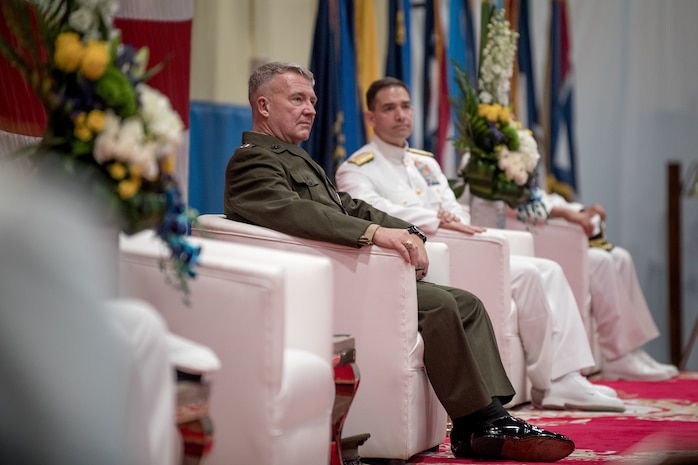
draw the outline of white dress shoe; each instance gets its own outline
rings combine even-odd
[[[626,380],[649,381],[663,381],[672,378],[666,371],[649,365],[637,355],[632,352],[615,360],[608,361],[604,361],[601,372],[602,378],[606,380]]]
[[[613,397],[617,398],[618,396],[616,390],[608,386],[603,385],[599,384],[592,384],[590,383],[593,387],[595,389],[606,396]]]
[[[623,412],[625,408],[623,401],[615,397],[605,395],[601,392],[584,377],[578,373],[571,373],[552,382],[550,389],[543,391],[534,388],[531,392],[532,402],[535,407],[543,409],[575,409],[587,411],[600,411]]]
[[[652,357],[648,353],[641,349],[636,349],[633,353],[642,360],[646,363],[656,368],[664,371],[671,377],[678,377],[679,373],[678,369],[674,365],[661,363],[657,361]]]

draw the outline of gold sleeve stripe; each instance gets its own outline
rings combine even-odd
[[[421,155],[432,157],[434,157],[434,154],[430,152],[413,148],[408,148],[407,151],[413,153],[415,153]]]

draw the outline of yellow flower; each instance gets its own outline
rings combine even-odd
[[[120,162],[117,162],[108,166],[108,170],[112,178],[116,180],[123,180],[127,173],[126,167]]]
[[[92,137],[93,133],[92,132],[87,126],[83,125],[76,125],[73,132],[76,138],[83,141],[89,141]]]
[[[173,154],[167,156],[162,160],[161,165],[161,171],[165,174],[174,174],[176,166],[176,156]]]
[[[104,128],[106,119],[103,111],[94,109],[89,112],[85,119],[86,124],[92,131],[97,132],[101,132]]]
[[[507,106],[503,107],[501,107],[501,109],[499,113],[499,120],[505,123],[510,123],[511,121],[511,109]]]
[[[497,107],[502,107],[497,104],[493,105],[487,104],[482,104],[482,103],[478,105],[478,115],[486,119],[491,122],[496,122],[498,117],[499,110]]]
[[[86,113],[84,112],[80,112],[74,121],[76,126],[81,125],[79,126],[85,125],[86,117]]]
[[[98,80],[104,73],[110,60],[108,43],[94,40],[89,40],[86,46],[80,69],[84,76],[91,80]]]
[[[137,165],[131,165],[129,169],[131,176],[134,177],[140,178],[142,174],[142,170],[143,171],[141,167]]]
[[[56,67],[60,70],[70,73],[75,72],[79,67],[85,53],[85,49],[80,41],[80,37],[77,33],[71,32],[62,32],[57,37],[55,43],[54,59]]]
[[[134,196],[137,193],[141,186],[141,179],[138,177],[132,177],[132,179],[120,181],[118,187],[118,191],[119,195],[122,200],[127,200]]]

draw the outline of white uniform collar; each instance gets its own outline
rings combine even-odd
[[[404,147],[399,147],[388,143],[382,140],[381,138],[374,134],[372,138],[372,143],[378,148],[380,153],[389,159],[402,161],[406,152],[409,147],[408,143],[406,141]]]

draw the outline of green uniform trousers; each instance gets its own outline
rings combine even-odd
[[[515,393],[503,367],[491,322],[483,304],[475,295],[460,289],[423,282],[417,282],[418,306],[418,327],[424,341],[424,362],[428,376],[437,396],[451,418],[458,418],[474,412],[490,404],[493,397],[499,397],[505,405]]]

